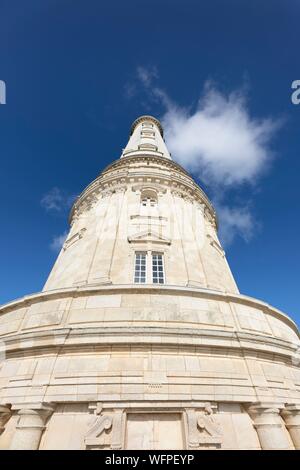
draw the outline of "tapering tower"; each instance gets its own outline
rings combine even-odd
[[[300,404],[299,333],[293,321],[283,313],[263,302],[240,294],[218,238],[216,213],[204,192],[187,172],[172,159],[165,143],[161,123],[151,116],[142,116],[133,123],[129,140],[119,159],[107,167],[83,192],[76,200],[70,214],[70,231],[42,292],[4,305],[0,311],[0,336],[3,353],[0,358],[0,448],[29,449],[282,449],[300,449]]]
[[[70,215],[71,230],[55,265],[44,288],[45,291],[66,287],[107,284],[117,285],[146,284],[152,285],[156,283],[173,286],[210,288],[225,292],[238,293],[237,288],[218,238],[216,214],[206,195],[185,170],[172,160],[163,138],[163,131],[160,122],[151,116],[142,116],[133,123],[129,141],[120,158],[105,169],[97,179],[89,185],[76,201]],[[160,279],[154,280],[152,269],[152,253],[159,254],[158,260],[163,270]],[[138,280],[134,278],[139,274],[136,258],[136,253],[145,267],[145,276]]]

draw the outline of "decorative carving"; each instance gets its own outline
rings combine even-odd
[[[77,218],[82,214],[87,211],[88,211],[96,204],[98,200],[98,196],[96,196],[96,193],[93,193],[93,194],[87,197],[79,203],[75,205],[74,211],[76,212],[76,216]]]
[[[10,407],[6,406],[0,405],[0,435],[4,432],[6,423],[7,423],[10,418],[12,413]]]
[[[216,228],[217,224],[216,215],[214,210],[207,197],[203,191],[184,170],[176,163],[163,157],[147,155],[140,155],[138,156],[126,157],[126,159],[121,159],[107,167],[97,179],[89,185],[86,189],[77,199],[71,211],[70,218],[71,223],[83,213],[90,210],[99,199],[109,196],[116,192],[125,192],[128,186],[133,184],[132,191],[137,191],[146,185],[152,187],[161,194],[165,193],[169,187],[174,195],[182,198],[191,203],[201,204],[204,208],[204,214],[207,220]],[[152,173],[143,174],[139,169],[141,163],[147,163],[147,165],[152,165]],[[162,177],[158,177],[157,167],[165,171]],[[135,164],[138,164],[138,168],[132,174],[129,169],[133,169]],[[169,173],[165,174],[166,169]]]
[[[147,392],[153,394],[157,393],[161,393],[162,391],[162,387],[163,387],[162,383],[151,383],[147,384]]]
[[[205,216],[208,220],[211,223],[215,225],[215,216],[213,212],[213,215],[210,208],[209,208],[202,202],[197,193],[191,190],[186,190],[185,187],[181,186],[177,186],[177,184],[173,182],[173,188],[171,189],[171,193],[173,196],[181,198],[187,202],[192,203],[190,204],[196,203],[198,208],[200,206]]]
[[[200,412],[198,417],[197,424],[200,431],[200,444],[205,443],[212,443],[217,444],[222,442],[222,437],[221,439],[222,434],[221,430],[220,425],[213,416],[213,412],[212,408],[208,402],[205,407],[204,411]]]
[[[204,405],[204,409],[199,412],[194,409],[190,409],[186,410],[188,429],[188,444],[189,448],[213,447],[220,447],[222,440],[222,433],[220,425],[217,421],[213,415],[213,410],[209,402]]]
[[[123,439],[125,423],[124,421],[125,419],[124,410],[122,409],[118,409],[114,411],[113,424],[112,437],[111,444],[111,448],[114,449],[122,449],[123,445]]]
[[[65,251],[67,249],[76,242],[83,237],[83,236],[87,229],[83,228],[80,230],[70,238],[66,240],[63,246],[63,250]]]
[[[99,415],[93,420],[85,438],[85,442],[87,449],[122,449],[123,444],[124,426],[124,409],[116,409],[112,414]],[[101,413],[101,408],[96,407],[95,413]]]
[[[123,185],[117,185],[115,188],[115,192],[118,193],[122,193],[126,192],[127,187]]]
[[[210,209],[206,206],[204,208],[204,215],[209,223],[215,228],[217,227],[216,213],[214,212],[212,213]]]
[[[162,236],[155,232],[151,230],[148,230],[128,237],[128,242],[131,243],[139,243],[150,242],[158,244],[163,244],[170,245],[172,241],[168,238]]]
[[[112,416],[108,415],[101,415],[96,417],[93,421],[91,426],[86,435],[85,439],[85,443],[87,448],[96,447],[100,448],[104,445],[100,438],[101,434],[105,431],[111,430],[112,426],[113,420]]]
[[[155,191],[159,194],[165,194],[166,192],[166,188],[160,184],[161,183],[157,181],[153,182],[155,181],[148,183],[150,182],[138,184],[132,186],[132,190],[133,192],[150,191]]]
[[[197,415],[194,409],[187,409],[186,412],[188,431],[188,448],[192,449],[194,448],[198,448],[199,446],[199,435],[197,427]]]
[[[110,189],[106,189],[102,191],[102,198],[105,198],[111,196],[114,192],[114,190]]]
[[[223,257],[225,256],[225,253],[221,246],[212,236],[208,234],[207,237],[211,246],[217,250],[219,254]]]

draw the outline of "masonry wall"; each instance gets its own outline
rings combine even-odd
[[[134,252],[143,249],[153,249],[165,254],[166,263],[166,284],[173,285],[205,287],[237,294],[237,288],[216,233],[216,227],[206,201],[205,196],[191,178],[171,162],[165,159],[124,158],[117,166],[118,170],[108,170],[96,180],[88,203],[83,202],[78,208],[78,215],[73,217],[71,229],[63,248],[44,287],[45,291],[60,288],[97,284],[131,284],[133,279],[134,259]],[[157,206],[144,211],[141,199],[144,190],[151,190],[157,196]]]

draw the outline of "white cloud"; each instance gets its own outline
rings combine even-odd
[[[165,109],[161,119],[163,124],[166,142],[175,160],[181,164],[195,175],[205,180],[206,184],[228,186],[235,186],[245,183],[255,183],[267,167],[273,155],[271,148],[271,143],[274,136],[281,124],[279,120],[268,117],[256,118],[251,115],[247,106],[247,97],[244,89],[234,91],[227,95],[221,92],[209,82],[205,84],[199,100],[196,109],[183,108],[174,103],[164,90],[154,84],[158,76],[157,66],[146,67],[138,66],[137,71],[137,76],[150,98],[161,103]]]
[[[51,250],[58,252],[60,251],[66,239],[68,234],[67,230],[60,235],[54,237],[50,245]]]
[[[137,75],[147,95],[152,101],[160,103],[165,109],[161,119],[163,125],[166,142],[173,158],[196,177],[203,181],[210,187],[213,198],[217,201],[216,206],[219,222],[219,234],[223,243],[228,246],[236,236],[242,237],[245,241],[249,241],[260,224],[256,220],[247,206],[227,206],[224,202],[228,189],[237,190],[244,184],[248,183],[249,188],[253,187],[269,166],[274,154],[271,148],[274,136],[282,124],[280,120],[269,117],[257,118],[252,116],[247,106],[247,96],[244,89],[237,90],[227,94],[221,93],[217,87],[208,82],[204,86],[198,102],[196,108],[183,108],[174,103],[165,91],[156,85],[155,81],[158,77],[158,71],[156,67],[147,68],[139,66],[137,70]]]
[[[166,141],[171,152],[175,159],[187,169],[191,171],[210,185],[236,186],[246,182],[253,184],[266,168],[272,156],[270,144],[275,132],[279,126],[279,122],[270,118],[258,119],[251,117],[246,105],[246,97],[240,92],[234,92],[227,96],[220,93],[217,89],[207,86],[202,97],[195,111],[188,111],[173,105],[169,106],[162,118]]]
[[[43,196],[40,202],[42,207],[48,212],[52,211],[53,212],[60,212],[70,208],[74,201],[75,197],[74,195],[69,195],[64,191],[56,187],[54,187],[47,193]]]
[[[217,211],[219,224],[219,237],[223,245],[228,247],[232,243],[236,236],[240,236],[242,238],[248,243],[254,235],[254,230],[259,227],[250,211],[247,207],[229,207],[225,205],[217,204],[215,206]]]

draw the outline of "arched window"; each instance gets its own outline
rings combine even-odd
[[[144,207],[156,207],[157,205],[157,194],[155,190],[147,189],[146,189],[141,192],[141,205]]]

